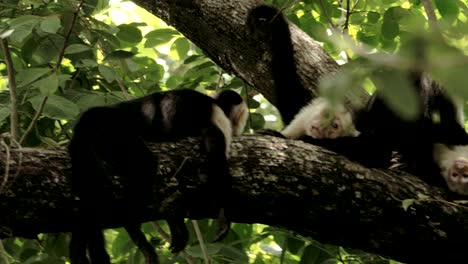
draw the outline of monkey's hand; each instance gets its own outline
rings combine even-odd
[[[218,228],[214,241],[215,242],[217,242],[223,240],[228,234],[230,229],[230,225],[231,223],[226,217],[224,213],[224,209],[223,207],[220,211],[220,213],[217,220]]]

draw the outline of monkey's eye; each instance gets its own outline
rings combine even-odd
[[[452,177],[458,177],[458,173],[452,173]]]
[[[463,178],[466,179],[468,178],[468,174],[463,174]]]
[[[332,125],[331,125],[334,130],[335,128],[335,130],[339,128],[339,125],[337,121],[333,121]]]

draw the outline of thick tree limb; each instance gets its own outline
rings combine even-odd
[[[446,201],[446,193],[441,189],[427,185],[414,176],[397,174],[389,171],[369,170],[327,150],[298,141],[250,135],[237,138],[232,145],[231,169],[234,179],[233,203],[226,211],[235,222],[250,223],[262,223],[286,228],[321,241],[365,250],[409,262],[419,262],[429,257],[433,260],[447,260],[450,253],[453,259],[464,258],[465,253],[461,248],[468,243],[468,210],[464,207]],[[70,195],[70,162],[65,150],[49,150],[25,149],[12,151],[11,169],[7,187],[0,196],[0,237],[29,236],[42,232],[68,232],[77,215],[75,198]],[[147,221],[164,218],[173,211],[185,212],[188,217],[197,219],[217,216],[215,208],[206,209],[210,203],[201,199],[199,175],[205,174],[204,154],[199,154],[200,142],[196,139],[189,139],[181,142],[152,145],[155,154],[161,157],[160,175],[165,181],[153,189],[164,199],[157,201],[149,201],[147,208],[132,215],[135,221]],[[122,226],[123,217],[119,201],[115,200],[111,207],[102,210],[108,218],[102,220],[103,227]],[[405,199],[416,199],[405,211],[402,205]],[[5,168],[5,152],[0,153],[1,168]],[[425,195],[431,198],[418,200],[418,194]],[[18,163],[18,153],[23,153],[22,162]]]

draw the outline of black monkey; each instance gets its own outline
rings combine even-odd
[[[154,199],[152,188],[157,180],[157,159],[148,148],[144,142],[156,142],[173,141],[188,137],[202,136],[207,155],[208,173],[207,185],[213,191],[221,209],[225,205],[230,185],[230,176],[227,161],[232,135],[239,135],[243,131],[249,110],[239,94],[226,90],[211,97],[192,90],[185,89],[155,93],[111,106],[91,108],[82,114],[74,129],[74,135],[68,147],[72,162],[72,188],[80,199],[82,217],[73,232],[70,244],[70,258],[72,264],[90,263],[97,264],[110,263],[110,258],[106,251],[102,229],[98,224],[99,211],[111,196],[109,187],[114,179],[114,175],[118,175],[123,182],[124,190],[124,198],[130,208],[144,204],[149,199]],[[135,224],[128,220],[129,224],[124,226],[132,239],[143,253],[147,264],[159,263],[156,253],[141,231],[139,224]],[[177,216],[167,220],[172,236],[171,250],[178,253],[185,247],[188,239],[188,232],[182,217]],[[90,256],[88,261],[86,250]]]
[[[268,38],[270,42],[269,48],[272,55],[272,71],[278,100],[277,105],[286,126],[281,135],[287,138],[299,139],[328,148],[370,167],[379,167],[386,168],[390,166],[393,151],[397,151],[407,166],[408,171],[417,175],[429,182],[440,185],[444,178],[450,190],[460,194],[468,194],[468,137],[464,129],[462,112],[453,99],[448,97],[443,88],[425,74],[417,73],[408,73],[408,79],[412,80],[414,88],[419,96],[420,114],[415,120],[405,120],[392,111],[378,91],[372,95],[364,108],[356,109],[340,106],[333,113],[325,103],[319,108],[316,100],[326,100],[319,98],[310,100],[310,95],[304,89],[297,73],[294,58],[294,53],[288,21],[278,9],[265,5],[260,5],[249,12],[247,23],[254,34]],[[352,122],[342,122],[348,119],[353,116]],[[438,115],[441,119],[433,120],[434,115]],[[325,111],[327,115],[321,115]]]

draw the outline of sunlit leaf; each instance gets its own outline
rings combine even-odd
[[[146,40],[144,46],[145,48],[149,48],[166,43],[173,39],[176,36],[181,35],[176,31],[172,29],[171,29],[165,28],[167,29],[160,29],[154,30],[145,35]]]
[[[179,59],[186,57],[187,54],[190,48],[190,45],[188,40],[184,38],[179,38],[172,44],[171,48],[175,49],[178,55]]]

